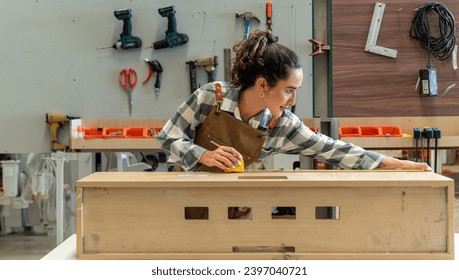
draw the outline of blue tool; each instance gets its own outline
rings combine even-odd
[[[251,12],[247,12],[241,13],[237,12],[236,14],[236,18],[240,18],[244,19],[244,25],[243,38],[244,40],[247,39],[250,33],[250,30],[251,22],[253,19],[259,22],[260,24],[260,22],[259,18],[252,13]]]

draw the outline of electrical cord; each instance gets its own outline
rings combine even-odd
[[[456,44],[456,29],[454,16],[445,5],[437,2],[427,2],[417,9],[414,16],[410,31],[410,37],[418,39],[427,52],[439,60],[444,60],[448,58],[453,51]],[[440,35],[437,39],[430,35],[430,28],[429,13],[432,11],[438,14],[439,31]],[[430,64],[430,55],[429,57],[429,66]]]

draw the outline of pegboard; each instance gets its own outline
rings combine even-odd
[[[252,12],[260,19],[260,23],[252,21],[251,30],[266,29],[265,1],[245,0],[228,0],[220,1],[204,0],[171,2],[167,1],[105,0],[95,1],[47,0],[25,1],[1,0],[4,26],[0,31],[4,42],[0,47],[0,53],[2,64],[0,78],[2,86],[1,96],[0,125],[1,134],[0,153],[50,152],[50,140],[45,118],[47,112],[64,114],[83,118],[108,119],[162,119],[171,117],[179,105],[191,95],[188,61],[204,56],[218,56],[218,65],[215,71],[215,80],[224,80],[223,49],[232,47],[243,36],[243,21],[235,16],[236,12]],[[296,113],[301,117],[312,117],[312,70],[311,45],[308,41],[312,36],[312,1],[279,1],[273,1],[273,30],[281,42],[296,51],[302,60],[304,75],[304,80],[297,99]],[[158,9],[173,5],[176,9],[177,31],[189,35],[189,43],[179,47],[155,50],[147,47],[157,41],[164,39],[168,21],[158,13]],[[114,17],[114,11],[125,8],[132,9],[132,34],[141,38],[143,43],[141,48],[125,50],[106,49],[97,51],[98,47],[110,46],[118,39],[124,23]],[[138,75],[138,82],[133,92],[133,112],[129,116],[126,92],[119,86],[118,75],[122,68],[134,68]],[[148,66],[144,59],[158,60],[163,68],[160,93],[156,96],[154,86],[156,72],[146,84],[142,84],[148,74]],[[197,67],[197,83],[201,85],[207,82],[207,75],[203,68]]]

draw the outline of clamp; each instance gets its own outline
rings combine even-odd
[[[330,50],[330,46],[326,46],[323,42],[317,40],[311,39],[307,40],[313,44],[313,50],[309,55],[309,56],[313,56],[317,54],[321,54],[324,53],[324,50]]]

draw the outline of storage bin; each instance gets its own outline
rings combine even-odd
[[[127,137],[130,138],[143,138],[147,137],[147,134],[148,128],[144,127],[135,127],[131,128],[128,128],[127,131]]]
[[[127,128],[103,128],[103,138],[126,138],[127,134]]]
[[[360,126],[362,137],[373,137],[378,136],[376,137],[382,136],[382,131],[380,127],[374,126]]]
[[[87,139],[98,138],[102,138],[103,136],[103,129],[99,128],[85,128],[84,131],[84,138]]]
[[[382,136],[400,137],[402,136],[402,132],[400,127],[394,126],[382,126],[380,127],[382,131]]]
[[[358,126],[351,126],[347,127],[340,127],[339,130],[339,137],[361,137],[362,135],[361,128]]]
[[[316,127],[309,127],[310,130],[316,133],[318,132],[318,128]]]
[[[162,129],[163,128],[148,128],[147,132],[147,136],[145,137],[153,137],[153,138],[158,136]]]

